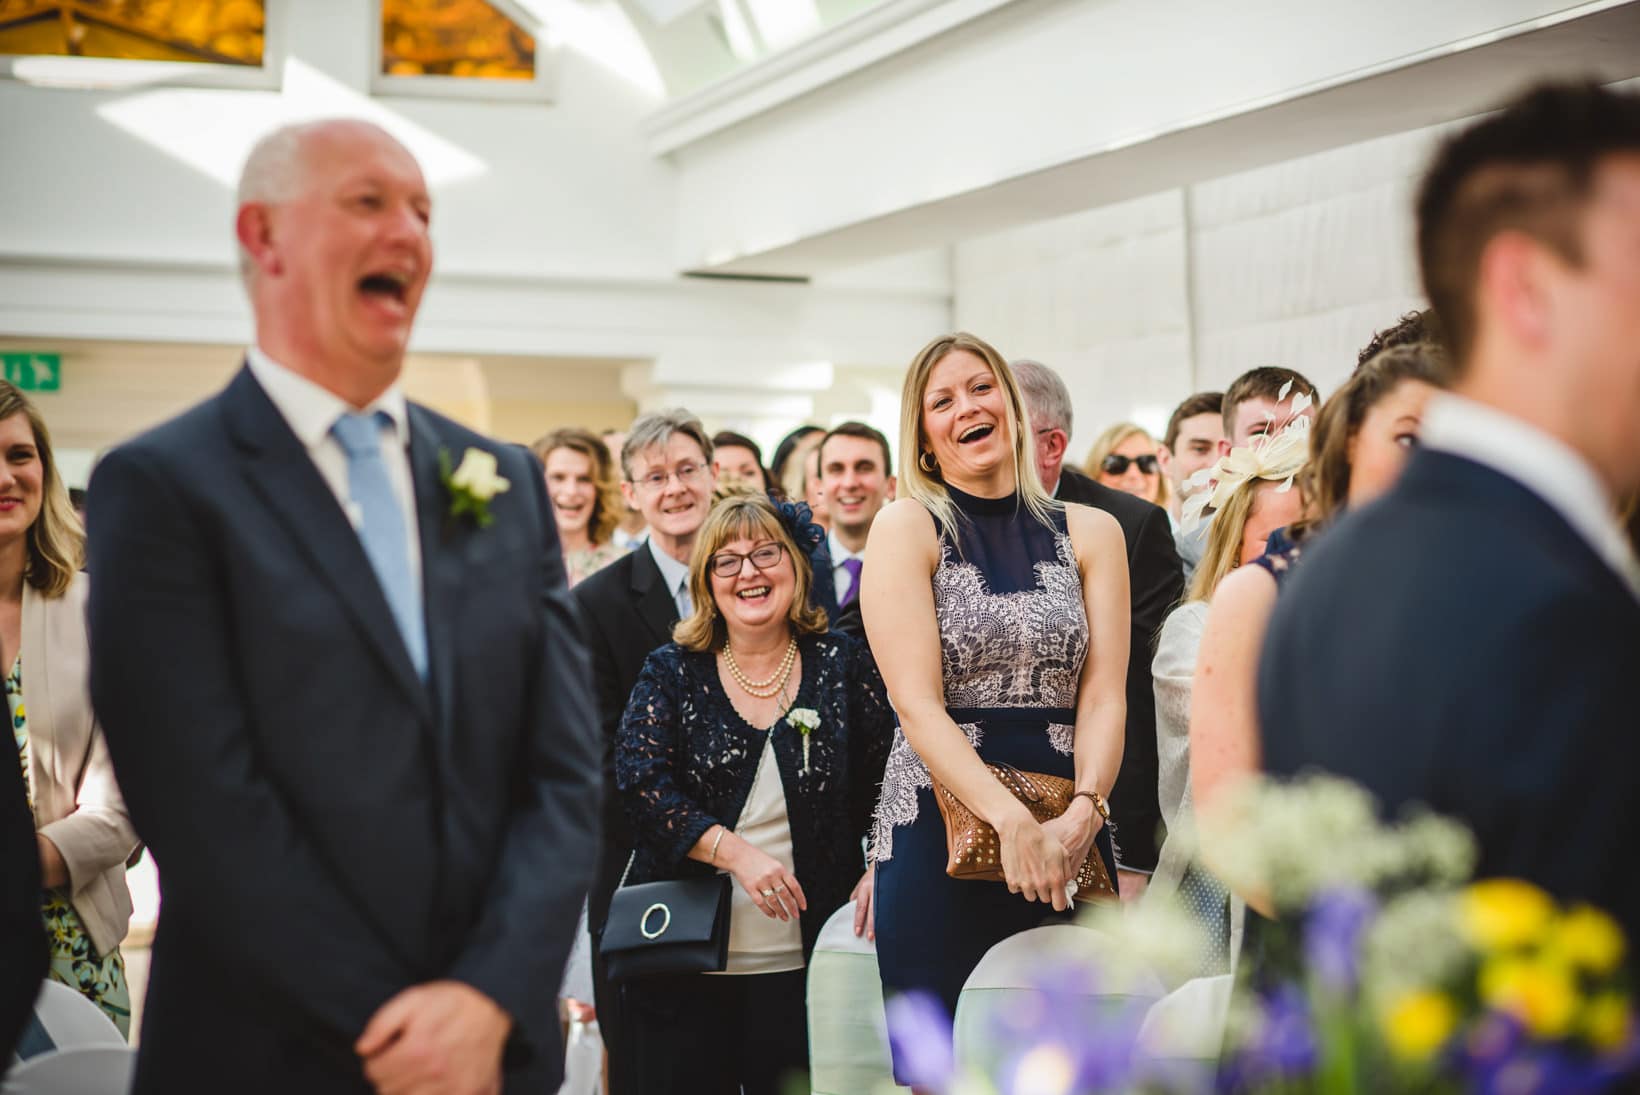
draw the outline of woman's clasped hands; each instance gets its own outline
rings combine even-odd
[[[1070,907],[1069,884],[1090,852],[1099,825],[1088,822],[1074,802],[1072,808],[1059,818],[1040,824],[1023,808],[998,825],[1003,873],[1010,891],[1031,900],[1051,904],[1057,912]]]

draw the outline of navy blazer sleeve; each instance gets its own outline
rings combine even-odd
[[[507,477],[529,490],[545,548],[539,561],[542,622],[528,710],[531,716],[520,754],[521,788],[482,912],[450,974],[478,988],[518,1020],[540,1023],[543,1007],[557,1021],[551,1009],[568,957],[597,856],[601,765],[587,660],[578,616],[569,598],[556,528],[539,467],[525,451],[514,449]]]
[[[241,995],[275,997],[282,1011],[308,1020],[319,1045],[350,1046],[379,1006],[418,978],[336,881],[346,866],[325,861],[262,768],[244,721],[248,701],[239,679],[226,579],[167,465],[186,456],[122,447],[101,460],[91,488],[89,525],[91,690],[131,817],[163,872],[167,892],[197,895],[185,904],[221,911],[186,925],[196,946],[216,954]],[[202,815],[213,819],[210,831],[201,831],[192,821]],[[190,801],[187,811],[170,808],[180,795]],[[315,970],[332,972],[316,984]]]
[[[35,827],[28,806],[20,768],[6,758],[0,761],[0,865],[5,884],[0,887],[0,1061],[8,1062],[30,1014],[46,970],[48,953],[41,919],[39,861]]]
[[[1166,511],[1151,505],[1130,550],[1131,636],[1128,672],[1125,744],[1122,765],[1111,801],[1112,815],[1122,851],[1121,867],[1150,873],[1156,867],[1162,822],[1158,793],[1159,779],[1152,666],[1158,637],[1168,612],[1183,598],[1183,577]]]

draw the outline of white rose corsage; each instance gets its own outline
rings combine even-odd
[[[810,744],[810,733],[821,725],[820,713],[810,708],[792,708],[787,713],[786,718],[788,723],[800,732],[802,739],[802,773],[807,774],[809,770]]]
[[[492,453],[470,446],[464,451],[460,465],[453,468],[449,450],[440,450],[440,478],[450,496],[449,516],[454,519],[469,515],[480,528],[489,526],[493,519],[488,506],[494,497],[510,489],[510,481],[497,473],[498,461]]]

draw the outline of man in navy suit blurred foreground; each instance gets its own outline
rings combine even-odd
[[[1541,87],[1447,141],[1424,180],[1417,210],[1419,255],[1425,289],[1443,325],[1460,375],[1453,394],[1433,401],[1423,423],[1422,446],[1391,493],[1322,535],[1281,594],[1260,663],[1259,696],[1266,768],[1279,775],[1317,766],[1360,781],[1391,810],[1416,801],[1467,822],[1480,840],[1480,874],[1526,877],[1565,899],[1587,900],[1615,914],[1640,945],[1640,796],[1634,788],[1640,765],[1640,565],[1615,515],[1640,485],[1640,97],[1588,85]]]

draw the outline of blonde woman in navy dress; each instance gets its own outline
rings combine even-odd
[[[881,511],[871,531],[862,581],[863,621],[900,723],[887,763],[869,850],[875,869],[875,934],[886,995],[919,988],[937,993],[951,1010],[968,975],[990,946],[1068,909],[1067,885],[1095,846],[1115,878],[1114,848],[1099,810],[1117,775],[1123,751],[1130,601],[1124,539],[1116,520],[1099,510],[1056,502],[1044,492],[1029,452],[1032,439],[1016,381],[995,349],[969,334],[936,338],[913,361],[902,398],[900,499]],[[1004,882],[956,881],[946,875],[945,831],[930,788],[931,775],[999,831]],[[1041,825],[984,766],[988,761],[1074,779],[1078,795],[1063,817]]]

